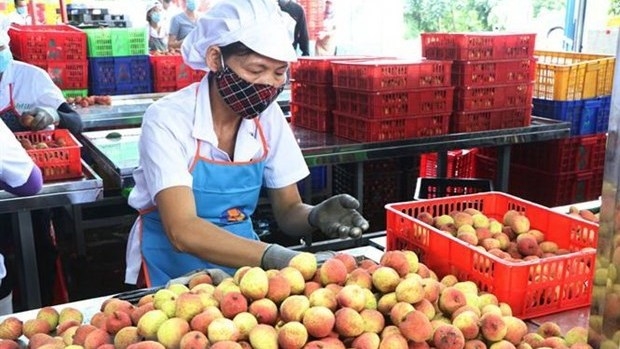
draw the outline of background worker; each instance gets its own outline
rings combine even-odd
[[[0,148],[0,190],[4,190],[18,196],[27,196],[34,195],[41,190],[43,181],[40,169],[36,166],[31,158],[14,135],[2,121],[0,121],[0,141],[3,145]],[[1,251],[0,256],[0,315],[13,314],[12,296],[14,273],[13,268],[6,268],[5,265],[4,255],[5,251]]]
[[[46,129],[50,127],[65,128],[75,135],[79,135],[82,129],[82,120],[78,113],[67,104],[61,90],[51,79],[48,73],[37,66],[14,60],[9,45],[8,29],[11,23],[7,17],[0,16],[0,119],[13,132],[34,131]],[[51,209],[32,210],[32,221],[41,287],[42,303],[46,305],[51,304],[53,297],[53,288],[55,280],[57,251],[51,232]],[[0,232],[10,236],[2,238],[2,243],[10,244],[12,227],[10,215],[0,215]]]
[[[336,15],[333,0],[325,0],[325,7],[322,28],[318,33],[315,43],[315,55],[321,56],[332,55],[336,55],[337,49],[336,36],[337,32]]]
[[[146,19],[148,23],[149,37],[148,41],[149,51],[162,52],[168,52],[168,47],[167,43],[168,37],[168,29],[162,23],[162,19],[163,7],[159,1],[155,0],[147,4],[146,13]]]
[[[15,10],[10,13],[9,17],[12,23],[23,25],[33,25],[33,19],[28,9],[29,1],[27,0],[14,0]]]
[[[278,2],[281,10],[289,14],[295,21],[295,23],[293,46],[295,50],[299,50],[302,56],[309,56],[309,36],[304,8],[294,0],[279,0]]]
[[[197,14],[196,13],[196,0],[186,0],[184,11],[177,14],[172,17],[170,23],[168,45],[170,49],[179,49],[188,33],[196,27]]]
[[[231,275],[241,266],[260,266],[265,269],[282,269],[297,252],[281,246],[260,241],[253,229],[251,217],[257,205],[261,189],[265,188],[278,225],[284,233],[301,237],[318,229],[330,237],[359,237],[369,224],[357,210],[360,202],[348,195],[339,195],[329,198],[315,206],[303,204],[296,183],[310,174],[297,142],[276,100],[286,81],[289,63],[298,58],[291,44],[294,24],[291,18],[280,10],[274,0],[227,0],[218,2],[198,20],[197,28],[186,37],[182,47],[183,60],[192,68],[209,71],[202,81],[170,94],[152,104],[144,114],[139,145],[140,163],[134,172],[135,186],[127,201],[141,213],[130,234],[127,250],[126,283],[137,284],[139,272],[143,268],[147,286],[161,285],[192,270],[217,268]]]

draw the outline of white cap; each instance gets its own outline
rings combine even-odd
[[[205,60],[207,48],[211,46],[225,46],[239,41],[255,52],[264,56],[281,61],[292,62],[297,60],[297,55],[292,45],[295,22],[288,14],[282,12],[275,0],[226,0],[219,1],[206,13],[198,19],[196,28],[190,32],[183,42],[182,53],[185,63],[195,69],[208,70]]]
[[[11,21],[8,16],[0,15],[0,46],[5,46],[9,44],[10,38],[8,34],[8,31],[11,25]]]
[[[147,13],[152,9],[156,7],[163,8],[163,7],[160,1],[156,0],[150,1],[152,0],[147,1],[146,12]]]

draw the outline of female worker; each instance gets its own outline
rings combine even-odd
[[[42,175],[40,169],[35,165],[33,161],[22,146],[4,123],[0,121],[0,141],[2,145],[0,152],[0,190],[5,190],[15,195],[22,196],[34,195],[40,191],[42,187]],[[0,315],[13,314],[12,299],[12,291],[13,287],[12,276],[12,270],[5,267],[4,256],[0,253]]]
[[[168,45],[170,49],[179,49],[187,35],[196,27],[197,15],[196,0],[186,0],[185,5],[185,10],[173,16],[170,21]]]
[[[139,145],[140,165],[134,173],[135,185],[128,202],[142,214],[132,229],[128,246],[126,283],[136,283],[142,260],[149,286],[164,284],[170,279],[195,269],[219,268],[232,275],[237,267],[258,266],[268,269],[285,267],[296,252],[275,244],[270,245],[259,241],[252,228],[251,217],[257,203],[261,187],[265,187],[278,225],[286,233],[300,236],[317,228],[330,237],[359,237],[369,224],[356,210],[360,203],[350,195],[337,195],[313,207],[302,203],[296,183],[308,175],[309,171],[292,132],[275,100],[286,80],[288,63],[296,60],[296,53],[292,46],[293,19],[281,12],[274,0],[232,0],[217,2],[198,22],[197,27],[185,40],[182,50],[185,63],[194,68],[209,71],[202,81],[162,98],[149,107],[144,115]]]
[[[0,118],[12,132],[18,132],[34,130],[42,130],[49,127],[64,128],[77,135],[82,131],[82,121],[80,116],[67,104],[60,88],[54,84],[48,73],[37,66],[14,60],[9,45],[8,30],[10,26],[10,20],[6,17],[0,15]],[[47,209],[32,211],[32,221],[38,258],[39,275],[41,282],[41,288],[42,301],[44,305],[51,304],[53,296],[53,289],[56,272],[55,267],[57,252],[50,231],[51,210]],[[10,232],[11,220],[7,215],[0,215],[0,231]]]
[[[149,27],[149,39],[148,41],[149,51],[162,52],[167,52],[168,50],[167,44],[168,36],[167,27],[162,26],[162,16],[163,8],[161,4],[158,0],[150,2],[147,6],[146,17]]]

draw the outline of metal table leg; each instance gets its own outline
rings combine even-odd
[[[495,186],[496,190],[507,193],[508,191],[510,163],[511,149],[510,145],[498,146],[498,159],[496,179]]]
[[[38,275],[37,258],[35,250],[34,238],[31,215],[31,212],[27,210],[20,210],[12,214],[14,241],[18,241],[17,248],[18,256],[21,261],[18,265],[20,286],[24,296],[25,305],[29,309],[41,308],[41,299],[39,279]]]

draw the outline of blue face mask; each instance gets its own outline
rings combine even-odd
[[[4,73],[7,69],[13,60],[13,57],[11,52],[10,49],[6,48],[1,51],[0,52],[0,73]]]
[[[23,15],[27,12],[27,8],[25,6],[21,6],[16,8],[16,12],[21,15]]]
[[[151,21],[154,23],[158,23],[161,19],[160,13],[159,12],[155,12],[151,14]]]
[[[196,8],[196,4],[195,0],[187,0],[186,2],[186,6],[187,10],[192,11],[194,11]]]

